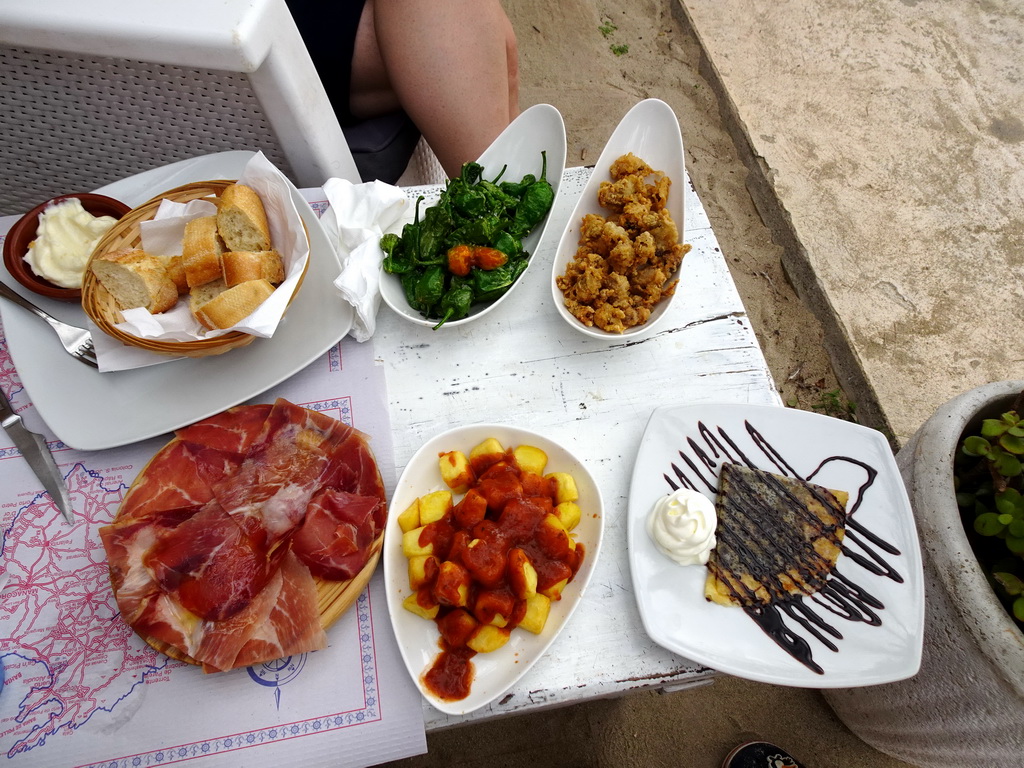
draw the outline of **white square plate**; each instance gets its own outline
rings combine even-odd
[[[890,447],[879,431],[814,413],[779,407],[727,404],[660,407],[653,412],[639,448],[629,494],[628,525],[629,558],[637,601],[646,632],[655,642],[672,651],[725,673],[769,683],[818,688],[849,687],[878,684],[908,678],[919,670],[923,637],[924,597],[921,555],[912,510]],[[786,614],[780,612],[787,630],[807,641],[819,674],[785,651],[741,609],[708,602],[704,596],[705,566],[680,566],[658,551],[646,533],[645,522],[657,499],[678,487],[693,487],[714,501],[721,465],[732,461],[849,492],[847,534],[835,570],[879,600],[884,607],[875,611],[879,625],[849,620],[827,610],[813,596],[802,603],[838,631],[842,639],[829,638],[838,650],[831,650]],[[864,555],[871,549],[898,574],[898,580],[867,571],[850,553]],[[898,554],[887,552],[857,528],[863,529],[898,549]]]

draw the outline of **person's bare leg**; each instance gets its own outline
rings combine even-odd
[[[415,122],[450,177],[458,175],[464,162],[476,159],[518,113],[518,54],[513,30],[498,0],[368,0],[357,37],[353,65],[352,112],[358,116],[376,115],[400,105]]]

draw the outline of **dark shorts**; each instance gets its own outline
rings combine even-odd
[[[345,127],[359,121],[350,113],[350,88],[352,73],[352,61],[358,25],[366,0],[285,0],[288,6],[322,81],[340,124]]]

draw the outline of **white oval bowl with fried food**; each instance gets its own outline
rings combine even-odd
[[[666,175],[671,182],[666,207],[678,231],[680,244],[684,242],[684,202],[686,183],[683,146],[679,122],[671,107],[659,99],[647,99],[636,104],[622,119],[608,140],[581,195],[562,235],[553,261],[551,281],[552,296],[558,312],[570,327],[589,337],[609,341],[629,339],[651,332],[663,319],[680,293],[685,295],[686,285],[679,284],[672,295],[663,298],[652,307],[650,317],[642,324],[626,328],[620,332],[605,331],[596,325],[586,325],[567,308],[564,294],[558,283],[559,277],[565,275],[567,267],[575,259],[581,235],[581,223],[588,214],[606,215],[610,212],[600,205],[598,195],[602,182],[611,181],[610,168],[621,156],[631,153],[641,159],[654,170]],[[679,276],[677,269],[667,277],[670,281]]]

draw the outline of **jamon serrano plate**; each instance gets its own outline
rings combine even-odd
[[[310,261],[305,281],[274,337],[213,358],[177,360],[141,368],[100,374],[66,354],[44,322],[8,302],[0,305],[4,334],[19,374],[43,420],[66,445],[81,450],[99,450],[125,445],[168,432],[250,399],[296,373],[336,344],[352,328],[353,308],[339,297],[332,283],[340,271],[336,254],[316,215],[295,188],[290,190],[310,239]],[[255,153],[247,151],[231,151],[186,160],[130,177],[103,187],[103,193],[135,206],[166,190],[194,181],[237,178]],[[79,306],[27,294],[27,289],[21,289],[44,309],[64,321],[84,327],[87,318]]]
[[[864,686],[912,677],[919,668],[922,650],[924,603],[921,555],[912,511],[889,445],[879,431],[811,412],[773,406],[706,404],[660,407],[652,413],[638,452],[630,488],[628,518],[628,547],[633,584],[645,630],[658,645],[732,675],[775,684],[821,688]],[[758,622],[741,607],[720,605],[705,599],[706,567],[699,565],[680,566],[658,551],[646,532],[646,520],[657,499],[681,486],[699,491],[712,500],[716,499],[722,464],[729,462],[848,493],[844,540],[828,584],[843,580],[838,590],[853,597],[836,599],[828,589],[796,600],[797,608],[769,607]],[[806,663],[783,647],[786,642],[799,649],[806,642]]]
[[[568,622],[583,595],[600,552],[603,530],[603,503],[599,488],[583,463],[564,447],[540,434],[504,425],[482,424],[457,428],[439,435],[425,443],[406,465],[392,498],[383,556],[389,612],[401,653],[411,677],[427,701],[446,714],[466,714],[492,703],[518,682],[544,654]],[[585,557],[574,578],[565,586],[560,599],[551,602],[547,622],[540,634],[533,634],[521,626],[512,630],[507,643],[494,651],[476,654],[471,660],[473,671],[469,695],[459,700],[446,700],[433,693],[424,682],[424,674],[441,653],[439,629],[436,623],[413,613],[403,606],[403,601],[411,595],[408,560],[403,552],[403,532],[397,517],[415,500],[433,491],[446,489],[438,471],[438,456],[440,452],[461,451],[468,456],[473,447],[492,437],[508,450],[524,444],[538,447],[547,453],[547,472],[566,472],[574,477],[579,493],[580,521],[573,531],[577,541],[585,547]]]
[[[365,435],[331,417],[279,400],[273,404],[240,406],[185,428],[155,454],[128,491],[112,524],[99,531],[109,560],[112,587],[123,618],[150,646],[174,658],[202,666],[207,672],[228,670],[327,647],[324,630],[343,614],[366,585],[379,559],[387,513],[384,484]]]

